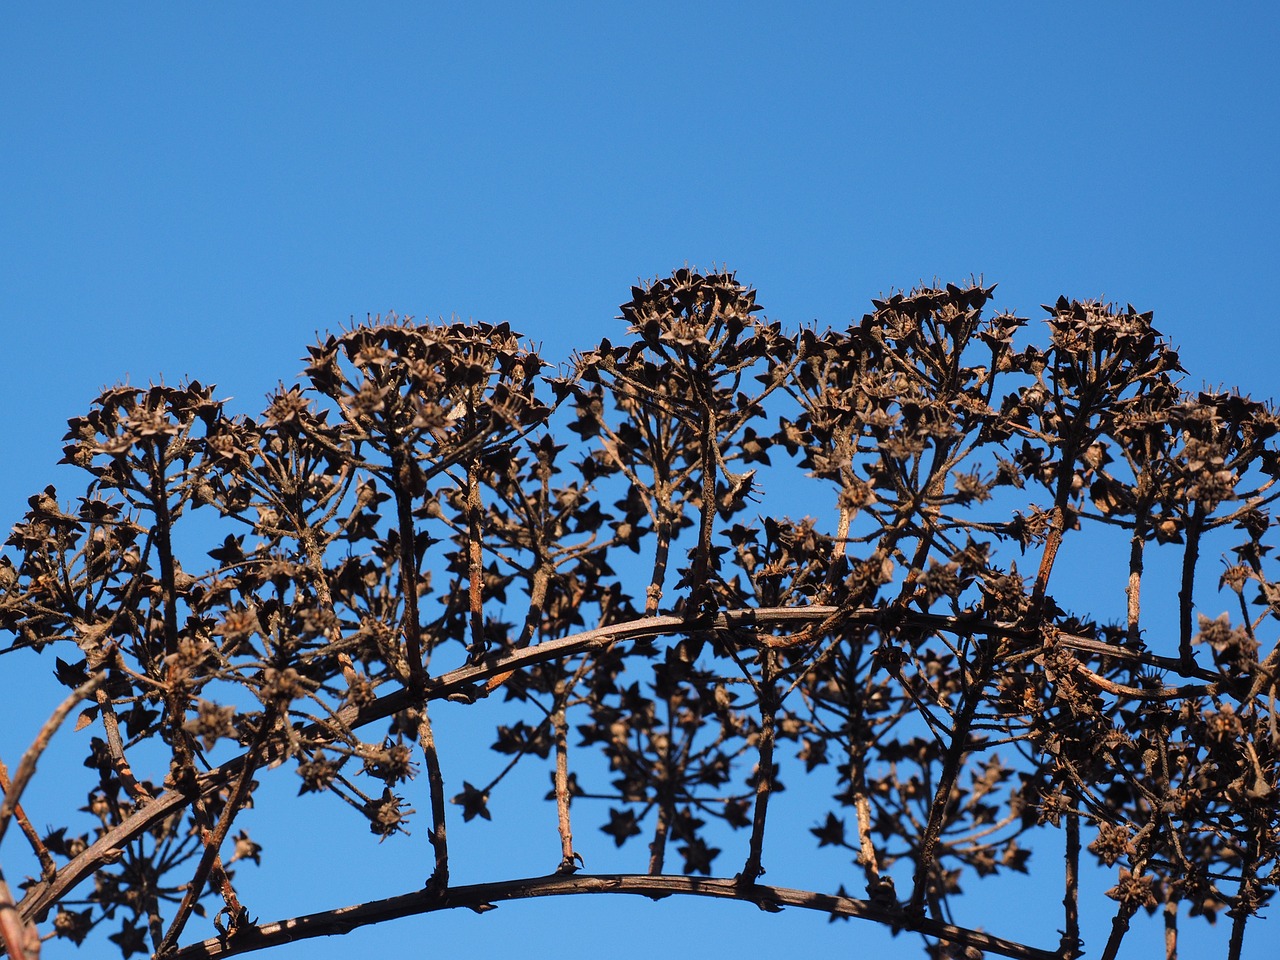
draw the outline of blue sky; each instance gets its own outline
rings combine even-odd
[[[0,400],[0,444],[9,452],[0,480],[0,525],[18,519],[31,492],[70,479],[55,468],[64,424],[110,382],[213,381],[246,413],[281,379],[291,382],[314,335],[374,312],[510,321],[558,360],[621,329],[614,317],[632,282],[688,264],[726,264],[757,289],[768,316],[789,323],[843,324],[882,290],[979,274],[999,284],[997,306],[1032,317],[1059,295],[1110,298],[1155,311],[1157,326],[1181,347],[1191,382],[1234,382],[1257,397],[1274,397],[1277,334],[1267,293],[1277,280],[1280,19],[1269,4],[762,3],[225,4],[7,4],[0,8]],[[804,940],[817,952],[883,944],[886,956],[917,956],[917,945],[811,915],[757,916],[740,905],[619,904],[593,898],[507,906],[483,918],[426,918],[278,955],[283,960],[414,945],[424,953],[452,945],[492,954],[642,957],[651,938],[762,952]],[[351,900],[339,875],[299,910]],[[25,699],[0,695],[0,728],[12,728]],[[1129,955],[1155,955],[1154,927],[1130,945]],[[2,755],[11,762],[17,741],[5,730]]]

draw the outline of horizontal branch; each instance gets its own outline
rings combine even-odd
[[[213,960],[311,938],[346,934],[360,927],[415,915],[462,907],[482,911],[498,902],[553,896],[592,894],[628,894],[660,899],[673,895],[699,896],[748,902],[770,912],[789,906],[813,910],[834,916],[868,920],[1020,960],[1060,960],[1059,954],[927,918],[910,918],[891,908],[854,898],[765,885],[745,885],[734,879],[659,875],[554,875],[460,886],[441,892],[430,889],[246,928],[222,938],[213,938],[184,948],[171,956],[172,960]]]
[[[491,654],[478,663],[463,666],[427,681],[424,695],[427,700],[477,696],[479,684],[493,677],[619,643],[649,638],[734,629],[743,630],[810,624],[838,617],[839,625],[915,627],[947,632],[1036,639],[1040,633],[1017,624],[969,617],[867,608],[842,611],[838,606],[817,606],[741,609],[724,612],[710,621],[698,622],[674,616],[653,616],[597,628],[507,652]],[[23,918],[41,920],[49,909],[101,866],[118,858],[126,845],[161,820],[190,803],[192,798],[171,788],[137,810],[58,871],[54,878],[30,887],[19,905]],[[410,691],[399,689],[363,706],[348,706],[337,712],[334,720],[312,723],[301,731],[305,736],[334,731],[336,726],[354,729],[388,717],[414,704]],[[1064,633],[1055,633],[1054,642],[1085,653],[1177,671],[1181,662]],[[200,794],[206,797],[219,791],[240,771],[244,756],[226,762],[200,777]]]
[[[494,675],[569,656],[600,645],[675,632],[687,624],[682,618],[668,616],[651,618],[599,628],[497,656],[492,656],[475,665],[467,665],[428,681],[425,696],[429,701],[467,692],[473,685]],[[104,864],[118,859],[124,846],[156,824],[189,804],[193,799],[177,789],[169,789],[143,805],[62,868],[53,879],[31,886],[18,906],[24,919],[42,921],[48,910]],[[333,729],[335,723],[353,729],[392,715],[413,704],[408,690],[399,689],[362,707],[347,707],[337,712],[335,721],[310,724],[302,733],[312,735]],[[238,773],[245,761],[244,755],[225,762],[199,778],[201,796],[216,794]]]

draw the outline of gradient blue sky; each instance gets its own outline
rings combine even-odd
[[[631,283],[685,264],[726,264],[757,289],[768,316],[789,323],[841,324],[885,289],[979,274],[999,284],[997,306],[1031,316],[1059,295],[1113,299],[1156,311],[1157,326],[1182,348],[1191,383],[1232,382],[1260,397],[1275,396],[1276,328],[1268,293],[1277,278],[1280,17],[1264,3],[466,3],[9,3],[0,8],[0,376],[1,527],[18,518],[31,492],[57,481],[62,429],[106,383],[192,377],[217,384],[247,412],[280,380],[291,381],[314,334],[375,312],[509,321],[558,359],[617,331],[616,312]],[[427,918],[277,953],[280,960],[400,949],[538,957],[646,957],[652,943],[753,957],[796,948],[918,956],[916,943],[795,911],[773,918],[737,905],[627,903],[591,898],[506,906],[486,917]],[[302,911],[359,899],[344,882],[360,870],[383,877],[400,863],[381,849],[335,866]],[[3,754],[11,762],[30,703],[14,693],[18,662],[5,659],[0,707]],[[1014,885],[986,926],[1000,934],[1023,919]],[[1159,956],[1155,927],[1133,933],[1126,956]],[[1267,925],[1253,931],[1250,957],[1270,956]],[[385,894],[406,887],[403,875],[379,882]],[[50,958],[73,954],[64,942],[48,944]],[[287,909],[268,899],[262,920]]]

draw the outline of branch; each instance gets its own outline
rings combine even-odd
[[[910,919],[896,911],[865,900],[765,885],[743,885],[735,879],[707,878],[666,875],[553,875],[541,877],[459,886],[442,893],[424,890],[363,904],[349,906],[245,929],[227,938],[214,938],[183,948],[171,960],[206,960],[233,956],[286,943],[323,936],[342,935],[360,927],[399,918],[462,907],[482,912],[493,908],[494,902],[564,895],[622,893],[661,899],[675,894],[745,901],[773,913],[785,906],[819,911],[830,915],[869,920],[1019,960],[1060,960],[1058,953],[1029,946],[927,918]]]
[[[676,616],[655,616],[601,627],[505,653],[492,653],[476,664],[468,664],[426,682],[425,700],[474,695],[476,685],[496,676],[625,641],[688,633],[696,626]],[[119,856],[119,850],[157,823],[192,801],[179,790],[168,790],[136,811],[62,868],[54,879],[29,887],[19,906],[25,919],[38,918],[104,864]],[[698,624],[698,631],[804,624],[818,620],[846,624],[877,625],[883,620],[882,612],[873,608],[852,609],[843,614],[838,606],[817,606],[744,609],[722,613],[709,624]],[[301,733],[315,735],[333,728],[334,723],[354,728],[385,718],[414,704],[410,692],[401,688],[363,707],[349,706],[337,712],[335,720],[316,724]],[[1037,634],[1013,623],[983,621],[977,618],[918,613],[899,615],[902,623],[912,623],[940,630],[1031,638]],[[1158,657],[1090,639],[1059,633],[1055,637],[1057,643],[1097,655],[1175,669],[1182,664],[1175,659]],[[237,775],[245,761],[243,756],[224,763],[200,777],[201,796],[214,795]]]
[[[103,672],[92,677],[73,691],[54,711],[46,721],[25,753],[15,771],[0,808],[0,842],[2,842],[10,820],[17,808],[22,794],[35,772],[38,761],[54,734],[71,711],[97,689],[106,679],[107,675]]]
[[[0,949],[9,957],[18,960],[38,960],[40,939],[33,925],[24,922],[14,904],[11,892],[0,870]]]
[[[42,876],[50,876],[56,872],[56,865],[37,831],[35,830],[21,805],[15,803],[14,808],[16,819],[39,861],[41,866]],[[7,794],[11,788],[7,767],[0,758],[0,793]]]
[[[31,745],[24,754],[4,792],[4,801],[0,805],[0,842],[2,842],[10,820],[19,808],[20,797],[36,771],[38,761],[53,736],[71,710],[95,691],[106,680],[106,672],[95,675],[72,692],[54,711],[41,728]],[[39,939],[27,925],[30,917],[15,909],[11,893],[0,871],[0,942],[9,956],[20,959],[38,956]]]

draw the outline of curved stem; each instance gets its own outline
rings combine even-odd
[[[290,942],[324,936],[343,935],[360,927],[403,917],[463,907],[478,911],[492,909],[497,902],[552,896],[588,894],[629,894],[659,899],[676,894],[742,901],[772,912],[787,906],[824,912],[830,916],[870,920],[1018,960],[1060,960],[1057,952],[1028,946],[981,932],[925,918],[912,919],[869,901],[788,888],[759,885],[744,887],[735,879],[663,875],[581,875],[551,876],[458,886],[443,894],[424,890],[376,901],[284,920],[247,929],[229,938],[215,938],[187,947],[173,956],[172,960],[206,960],[237,955]]]

